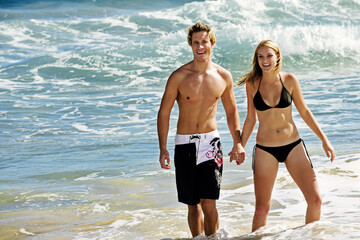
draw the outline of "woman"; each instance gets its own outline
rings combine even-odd
[[[321,140],[326,154],[333,162],[335,155],[334,149],[320,127],[304,101],[299,83],[294,75],[280,71],[282,64],[282,56],[279,48],[276,43],[270,40],[265,40],[258,45],[254,54],[252,71],[242,77],[238,84],[246,84],[247,102],[247,116],[243,126],[242,139],[242,145],[245,146],[254,128],[258,117],[259,125],[253,155],[253,166],[256,207],[253,219],[252,232],[265,225],[271,202],[271,195],[278,169],[279,162],[284,162],[288,171],[302,192],[307,202],[306,224],[320,219],[321,201],[317,180],[304,144],[300,137],[292,117],[292,100],[300,115],[307,124]]]

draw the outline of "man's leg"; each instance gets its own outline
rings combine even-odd
[[[204,214],[204,225],[205,235],[208,236],[215,234],[219,227],[219,220],[218,213],[216,207],[216,200],[212,199],[200,199],[200,202],[202,210]]]
[[[188,205],[188,221],[189,227],[193,237],[195,237],[203,233],[204,229],[204,221],[200,204],[196,204],[198,205]]]

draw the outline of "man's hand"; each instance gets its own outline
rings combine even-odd
[[[231,163],[234,159],[236,161],[237,165],[239,165],[243,163],[245,159],[245,153],[244,149],[240,143],[234,145],[231,152],[228,154],[230,157],[230,161]]]
[[[159,163],[160,161],[161,168],[166,169],[171,169],[170,162],[169,152],[165,149],[166,150],[162,150],[161,149],[160,154]]]

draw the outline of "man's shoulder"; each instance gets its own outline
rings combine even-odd
[[[221,66],[217,64],[213,63],[214,70],[215,68],[217,72],[225,81],[232,81],[232,76],[229,70],[228,70]]]
[[[213,62],[212,63],[213,68],[214,68],[218,71],[220,72],[229,73],[229,71],[223,67],[218,64],[217,64]]]
[[[172,73],[171,76],[173,78],[182,78],[191,72],[190,65],[190,63],[186,63],[188,64],[185,64],[181,66]]]

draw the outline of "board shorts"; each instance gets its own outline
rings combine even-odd
[[[219,132],[216,130],[211,132],[198,134],[184,135],[177,134],[175,137],[175,158],[174,156],[175,165],[176,183],[178,195],[178,201],[190,205],[195,205],[200,203],[200,199],[219,199],[223,165],[223,156]]]

